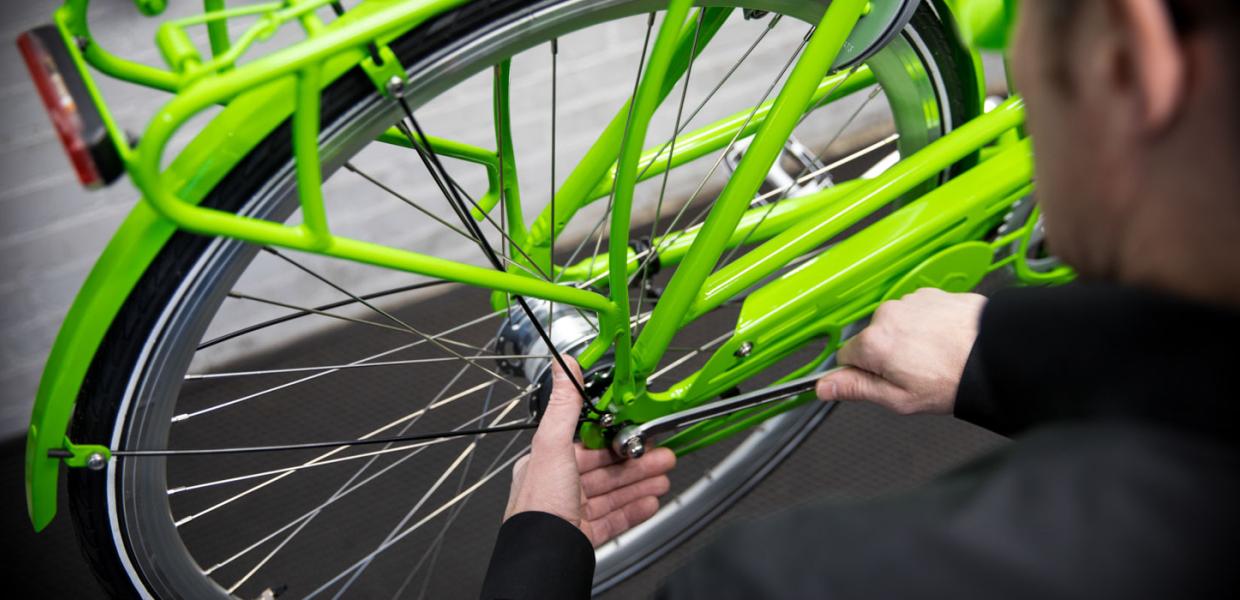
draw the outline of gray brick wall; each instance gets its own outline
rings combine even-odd
[[[17,435],[25,428],[44,360],[68,307],[94,261],[138,196],[126,178],[104,191],[86,192],[77,186],[14,48],[9,44],[0,51],[0,104],[6,108],[0,139],[0,400],[0,435]],[[561,40],[557,175],[561,181],[617,107],[616,85],[630,85],[646,19],[639,17],[608,25],[602,32],[573,35]],[[341,172],[325,185],[333,228],[342,234],[413,247],[430,253],[481,264],[477,251],[434,224],[412,218],[409,209],[384,197],[354,175]],[[549,59],[544,47],[519,56],[514,62],[513,110],[526,212],[531,216],[543,207],[548,193]],[[769,83],[807,28],[789,21],[781,25],[694,122],[695,128],[753,103]],[[421,122],[432,133],[490,147],[489,73],[484,73],[419,111]],[[160,62],[152,44],[153,27],[124,0],[96,0],[93,19],[100,41],[120,54],[156,65]],[[258,261],[237,287],[246,291],[307,305],[337,299],[335,292],[269,260]],[[736,20],[719,35],[707,59],[696,64],[688,101],[691,108],[725,72],[766,23]],[[409,155],[390,148],[371,148],[357,160],[369,172],[447,212],[446,207],[432,201],[438,194]],[[137,132],[168,95],[106,80],[102,89],[123,125]],[[311,258],[305,261],[348,287],[366,292],[409,280],[408,275]],[[238,344],[201,358],[195,369],[227,362],[237,354],[289,342],[325,323],[304,319],[302,326],[281,329],[279,336]],[[12,42],[20,31],[47,21],[56,3],[45,0],[11,5],[0,38]],[[212,329],[213,333],[280,314],[284,310],[229,301]],[[669,182],[669,198],[683,202],[709,170],[713,157],[677,171]],[[855,98],[829,116],[808,120],[801,134],[808,141],[828,139],[862,98]],[[673,127],[675,101],[663,106],[652,125],[648,145],[664,140]],[[859,136],[883,122],[882,101],[869,105],[853,128]],[[486,181],[478,169],[456,163],[449,166],[468,190],[480,190]],[[652,213],[658,182],[639,187],[636,221]],[[188,12],[195,2],[173,2],[172,15]],[[721,168],[706,189],[715,189],[727,176]],[[583,212],[586,217],[600,215],[602,202]]]

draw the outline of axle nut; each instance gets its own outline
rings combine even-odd
[[[625,442],[624,449],[629,458],[637,459],[644,455],[645,451],[644,444],[640,438],[634,437]]]

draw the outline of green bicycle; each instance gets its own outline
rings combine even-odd
[[[503,495],[487,494],[526,447],[552,362],[574,355],[587,371],[581,439],[637,457],[649,442],[642,425],[669,424],[663,444],[694,458],[679,469],[686,482],[657,517],[598,549],[596,591],[615,585],[697,531],[757,483],[829,413],[799,382],[829,366],[831,354],[881,301],[927,285],[963,292],[1000,269],[1022,284],[1062,283],[1073,275],[1040,253],[1038,212],[1031,203],[1031,152],[1018,97],[983,114],[983,80],[974,43],[1002,46],[1012,6],[1000,0],[669,1],[625,0],[364,0],[349,7],[329,0],[287,0],[232,7],[206,0],[204,13],[161,23],[155,41],[168,67],[159,69],[110,54],[90,35],[86,0],[66,0],[50,26],[23,34],[19,44],[83,184],[99,187],[127,172],[144,196],[103,253],[66,319],[44,372],[27,442],[27,499],[36,530],[54,518],[60,466],[67,465],[72,514],[84,548],[112,593],[157,597],[387,596],[453,597],[486,566],[464,543],[495,532]],[[173,93],[136,142],[121,132],[94,83],[92,72]],[[308,364],[261,340],[290,335],[315,318],[339,322],[331,337],[350,360]],[[609,105],[591,141],[558,149],[565,113]],[[318,286],[323,302],[244,291],[279,287],[293,275]],[[372,207],[390,201],[409,209],[399,224]],[[145,15],[162,14],[164,0],[136,0]],[[444,132],[484,130],[488,138],[470,143]],[[404,165],[379,174],[366,164]]]

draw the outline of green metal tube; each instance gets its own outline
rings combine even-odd
[[[697,292],[722,254],[722,250],[774,162],[783,151],[784,144],[806,110],[819,83],[830,69],[845,41],[865,8],[866,0],[835,0],[829,6],[772,106],[770,116],[760,127],[737,169],[717,200],[698,237],[670,282],[634,349],[634,358],[639,377],[648,375],[658,363],[679,327]]]
[[[211,46],[213,56],[217,57],[227,52],[230,47],[230,42],[227,23],[225,19],[209,21],[207,25],[209,42]],[[213,12],[225,10],[225,0],[204,0],[204,8],[208,13]]]
[[[1023,100],[1014,97],[991,112],[968,123],[950,135],[934,142],[918,153],[898,163],[882,176],[868,182],[854,191],[852,197],[836,212],[799,223],[711,275],[702,282],[702,291],[686,315],[686,321],[697,318],[768,276],[794,258],[811,251],[881,207],[893,201],[997,136],[1023,122]]]
[[[321,249],[326,247],[331,237],[323,200],[321,168],[318,156],[318,140],[320,116],[320,69],[316,64],[305,69],[297,79],[298,102],[293,117],[292,141],[296,165],[299,201],[302,209],[303,227],[314,242],[315,247]]]
[[[511,129],[511,119],[509,85],[511,69],[511,60],[505,60],[495,66],[493,72],[493,103],[496,144],[500,167],[500,191],[507,217],[508,234],[513,244],[523,246],[528,235],[521,204],[514,144]],[[514,247],[510,253],[518,260],[524,260]],[[546,272],[550,272],[549,265],[538,265]],[[474,215],[479,221],[481,215]]]
[[[852,180],[812,194],[784,199],[769,205],[752,208],[745,213],[724,249],[734,248],[742,243],[757,243],[768,239],[799,222],[827,210],[862,184],[862,180]],[[661,266],[678,265],[690,249],[702,226],[696,226],[655,238],[651,245],[658,249],[658,259]],[[593,257],[562,269],[561,279],[568,281],[582,281],[608,272],[609,257]],[[641,261],[630,247],[626,264],[628,278],[632,277]]]
[[[725,147],[735,138],[739,139],[752,135],[766,119],[775,100],[769,100],[753,108],[747,108],[714,123],[677,137],[674,145],[675,153],[670,162],[673,169]],[[871,70],[863,66],[854,72],[831,75],[823,79],[812,97],[811,105],[818,107],[834,102],[873,85],[876,81]],[[665,153],[671,145],[656,147],[645,152],[639,162],[640,181],[660,175],[669,168]],[[609,194],[614,182],[614,169],[598,183],[588,196],[588,200],[595,200]]]
[[[609,240],[610,293],[613,303],[627,311],[629,302],[625,263],[628,257],[631,210],[637,176],[637,166],[645,140],[650,120],[663,97],[661,93],[677,46],[676,38],[688,15],[693,0],[672,0],[664,16],[646,67],[639,84],[625,131],[618,161]],[[626,396],[635,390],[630,358],[632,339],[628,329],[618,332],[615,342],[616,366],[614,374],[613,396],[627,402]]]
[[[552,200],[555,204],[556,231],[560,232],[581,207],[602,196],[591,197],[591,192],[616,162],[623,137],[630,104],[626,101],[556,192]],[[659,92],[660,103],[668,96],[689,65],[705,48],[732,12],[732,8],[704,8],[700,33],[696,33],[698,37],[697,51],[693,54],[693,42],[696,30],[696,22],[689,23],[680,32],[674,57]],[[550,203],[530,226],[530,243],[534,246],[543,246],[550,243],[551,236]]]

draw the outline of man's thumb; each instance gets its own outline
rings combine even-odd
[[[537,432],[537,436],[559,441],[571,441],[578,424],[583,400],[567,373],[553,359],[552,364],[552,390]],[[572,377],[581,383],[582,379],[580,367],[572,357],[564,356],[564,360],[572,371]]]
[[[868,401],[888,406],[897,405],[906,394],[904,390],[875,374],[855,367],[842,367],[827,374],[818,381],[816,388],[817,395],[821,400]]]

